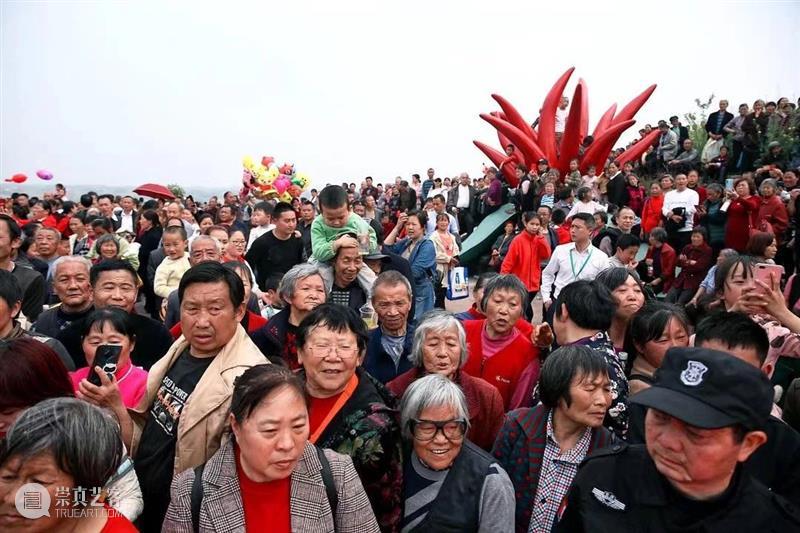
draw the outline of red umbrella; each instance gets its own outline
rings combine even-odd
[[[143,196],[160,199],[169,200],[175,199],[175,195],[166,187],[162,185],[149,183],[139,186],[132,191]]]

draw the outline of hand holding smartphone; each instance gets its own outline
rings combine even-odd
[[[100,367],[107,375],[109,379],[112,379],[117,369],[117,365],[121,349],[121,345],[99,345],[96,350],[94,360],[88,376],[88,381],[94,385],[101,386],[100,378],[94,370],[95,367]]]
[[[784,273],[784,267],[780,265],[769,264],[765,263],[757,263],[754,268],[754,279],[759,280],[771,288],[773,287],[773,283],[777,283],[779,289],[781,279]],[[761,293],[765,291],[759,285],[758,289]]]

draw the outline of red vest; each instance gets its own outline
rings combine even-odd
[[[538,350],[523,333],[519,335],[514,341],[491,357],[486,360],[483,355],[482,336],[485,320],[470,320],[463,322],[466,333],[466,338],[469,349],[468,360],[462,369],[469,375],[482,378],[497,388],[503,398],[504,408],[507,410],[517,386],[522,372],[535,358],[538,362]]]

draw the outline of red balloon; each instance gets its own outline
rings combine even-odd
[[[28,178],[25,174],[19,173],[18,174],[14,174],[11,178],[8,178],[4,181],[9,182],[11,182],[19,184],[25,182]]]

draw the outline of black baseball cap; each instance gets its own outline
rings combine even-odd
[[[768,378],[759,369],[724,352],[702,348],[672,348],[668,350],[660,368],[655,373],[653,386],[630,397],[630,402],[654,408],[693,426],[708,429],[722,428],[739,424],[750,430],[764,428],[772,408],[773,390]]]
[[[541,165],[542,164],[547,165],[548,163],[547,159],[542,158],[537,161],[537,164]]]

